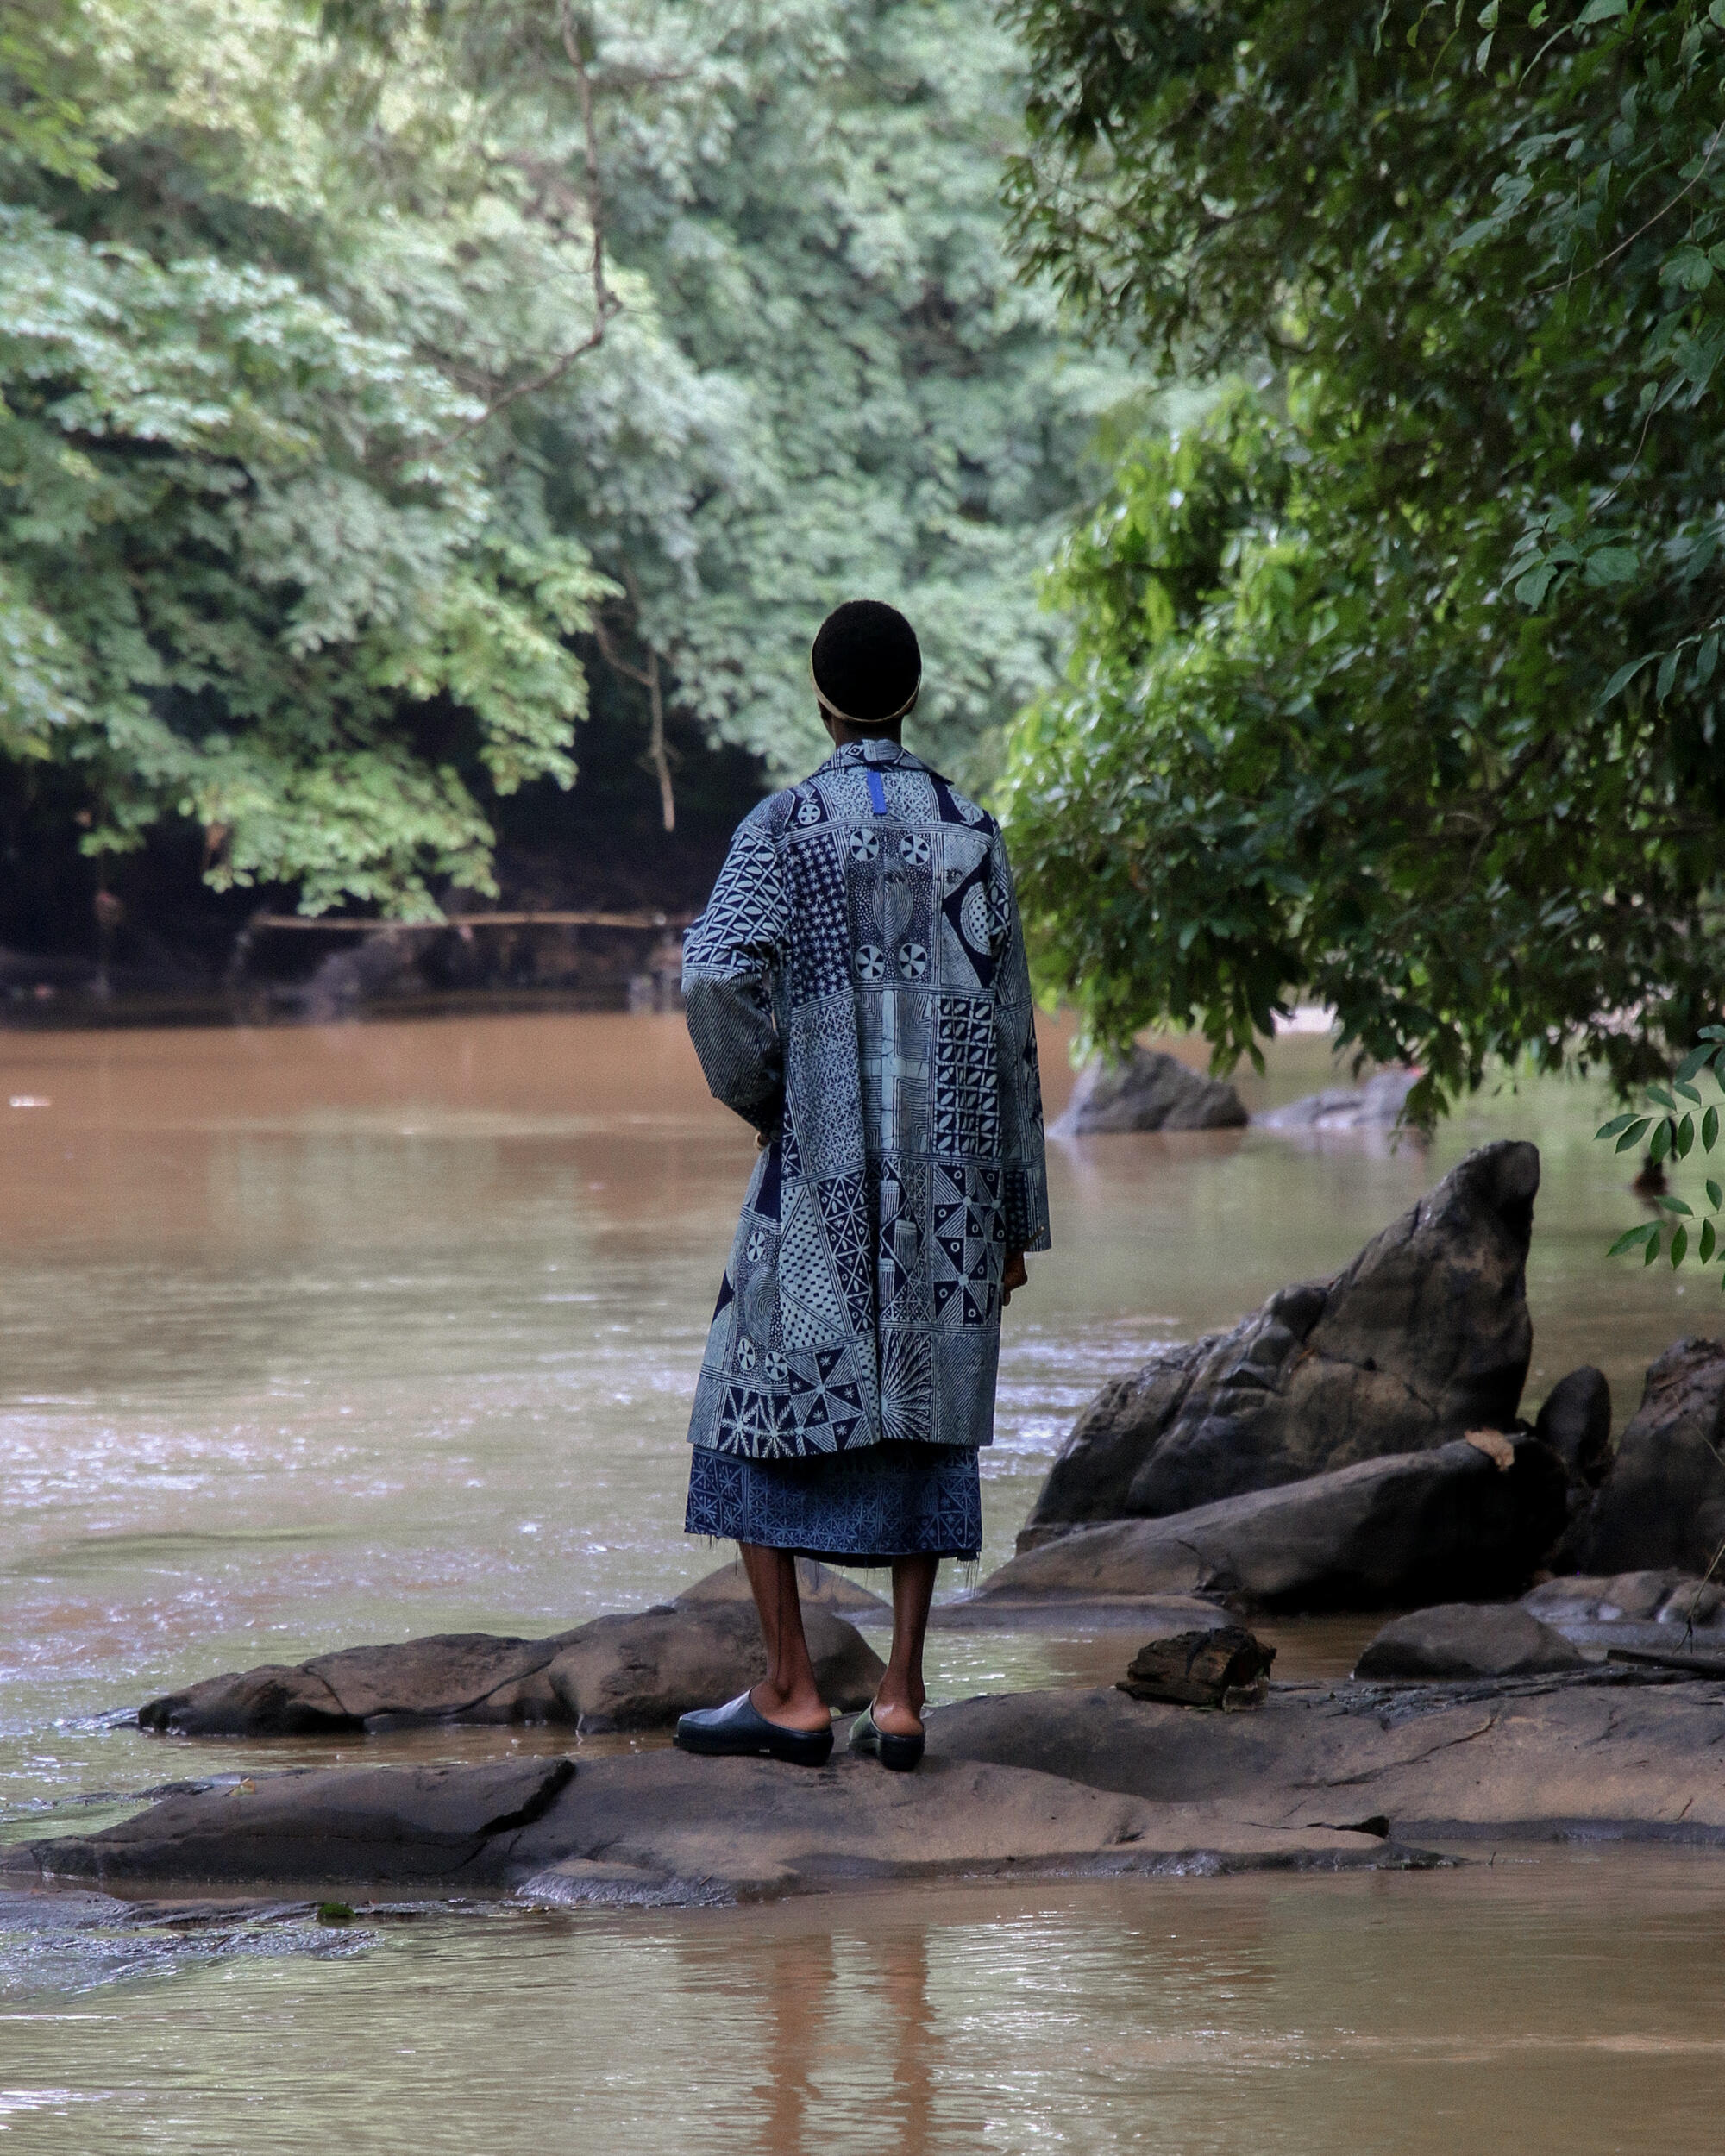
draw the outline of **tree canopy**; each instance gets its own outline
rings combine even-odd
[[[1020,138],[1021,58],[981,0],[759,0],[714,8],[681,0],[17,0],[0,41],[0,787],[52,777],[98,854],[128,849],[164,818],[193,819],[215,883],[291,883],[309,909],[348,900],[425,913],[450,885],[488,890],[496,800],[529,781],[571,782],[592,666],[613,662],[668,704],[787,769],[818,744],[803,679],[808,633],[824,607],[861,589],[900,600],[926,630],[932,717],[950,761],[985,774],[1003,720],[1050,674],[1051,626],[1032,605],[1037,562],[1075,498],[1080,446],[1115,373],[1062,341],[1051,292],[1016,283],[996,191],[1001,159]]]
[[[1296,991],[1331,1002],[1358,1051],[1427,1067],[1412,1110],[1427,1118],[1496,1056],[1601,1062],[1627,1087],[1718,1013],[1725,761],[1720,732],[1721,355],[1725,350],[1725,6],[1605,0],[1352,7],[1330,0],[1028,0],[1019,11],[1035,72],[1031,146],[1014,168],[1015,209],[1028,260],[1111,329],[1132,333],[1164,373],[1212,384],[1173,426],[1125,445],[1108,493],[1069,539],[1053,580],[1077,627],[1069,680],[1028,713],[1014,741],[1010,813],[1021,883],[1050,967],[1107,1039],[1158,1018],[1201,1023],[1223,1062],[1246,1053]]]

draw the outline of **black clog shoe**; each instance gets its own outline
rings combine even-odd
[[[920,1763],[925,1749],[925,1733],[907,1736],[881,1730],[873,1719],[872,1706],[857,1715],[850,1732],[849,1748],[852,1751],[877,1757],[883,1766],[895,1771],[911,1771]]]
[[[747,1690],[722,1707],[685,1713],[678,1720],[674,1742],[679,1748],[706,1756],[759,1756],[817,1768],[828,1761],[834,1744],[831,1728],[804,1731],[774,1723],[758,1713]]]

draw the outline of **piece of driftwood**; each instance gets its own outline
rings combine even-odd
[[[1239,1707],[1260,1703],[1267,1694],[1269,1672],[1276,1651],[1242,1626],[1188,1631],[1151,1641],[1139,1650],[1118,1688],[1135,1698],[1207,1707]]]

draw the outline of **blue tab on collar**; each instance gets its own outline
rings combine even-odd
[[[872,768],[867,768],[866,774],[874,812],[878,817],[888,814],[888,805],[882,780],[879,773]]]

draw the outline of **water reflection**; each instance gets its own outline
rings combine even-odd
[[[230,1933],[224,1955],[163,1940],[133,1940],[131,1968],[91,1959],[81,1991],[15,1990],[0,2009],[0,2076],[21,2147],[229,2153],[233,2148],[532,2152],[573,2144],[650,2156],[796,2156],[1140,2149],[1167,2156],[1323,2156],[1358,2148],[1392,2156],[1495,2156],[1497,2151],[1711,2150],[1725,2047],[1725,1977],[1717,1952],[1725,1889],[1716,1859],[1665,1852],[1540,1852],[1422,1876],[928,1888],[722,1912],[491,1915],[375,1923],[341,1938],[299,1916]]]

